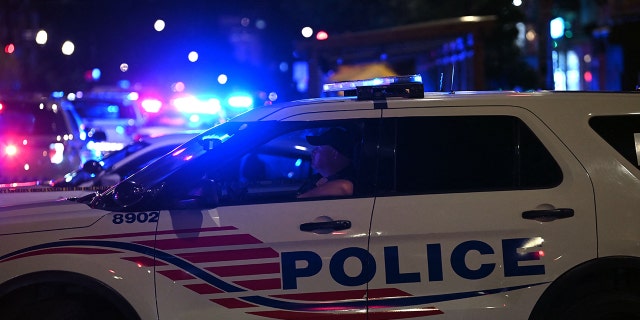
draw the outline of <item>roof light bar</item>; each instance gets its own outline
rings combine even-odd
[[[350,95],[357,95],[357,100],[371,100],[382,99],[390,97],[420,98],[424,97],[424,88],[421,75],[410,75],[406,76],[402,76],[384,77],[360,80],[339,82],[324,84],[322,89],[327,92],[345,91],[345,96]]]

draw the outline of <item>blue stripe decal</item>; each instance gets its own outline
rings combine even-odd
[[[70,241],[64,241],[48,243],[34,246],[15,251],[6,255],[0,256],[1,260],[17,255],[37,250],[60,247],[85,246],[91,246],[120,249],[138,253],[156,258],[156,259],[164,261],[177,267],[226,292],[244,292],[248,290],[233,285],[226,282],[180,258],[162,251],[146,246],[130,243],[111,241],[79,240],[74,240]]]
[[[474,291],[436,295],[380,299],[372,300],[373,303],[383,305],[387,308],[412,306],[470,298],[479,297],[487,295],[512,291],[550,283],[548,282],[537,283],[510,287],[478,291]],[[332,307],[353,308],[362,308],[366,305],[364,301],[353,301],[341,303],[321,304],[323,303],[302,303],[288,302],[260,296],[248,296],[240,299],[256,304],[272,308],[276,308],[295,311],[316,311],[320,308]]]
[[[0,256],[1,260],[32,251],[51,248],[81,246],[90,246],[125,250],[153,257],[173,265],[226,292],[249,292],[248,290],[235,286],[224,281],[180,258],[165,252],[146,246],[130,243],[111,241],[78,240],[48,243],[25,248]],[[411,306],[470,298],[512,291],[550,283],[548,282],[537,283],[503,288],[426,296],[404,297],[399,297],[371,300],[376,304],[381,304],[389,308]],[[366,301],[356,301],[321,303],[308,303],[292,302],[261,296],[238,297],[248,302],[266,307],[292,311],[319,311],[328,307],[348,309],[362,309],[366,307]]]

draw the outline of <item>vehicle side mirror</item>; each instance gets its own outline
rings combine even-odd
[[[125,180],[116,187],[113,195],[113,199],[116,204],[124,208],[135,205],[143,199],[146,191],[142,186],[138,185],[134,182],[129,180]]]
[[[102,165],[97,161],[95,160],[89,160],[84,163],[82,170],[90,174],[92,174],[96,175],[103,171]]]

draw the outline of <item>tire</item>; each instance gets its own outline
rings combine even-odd
[[[554,320],[567,319],[594,320],[640,320],[640,296],[632,293],[624,292],[605,292],[594,294],[563,304],[545,312],[549,315],[541,318],[542,319]]]
[[[38,301],[36,301],[28,304],[18,310],[14,310],[13,314],[9,315],[8,319],[33,320],[117,320],[126,318],[120,314],[112,307],[99,301],[91,300],[79,297],[61,297]]]

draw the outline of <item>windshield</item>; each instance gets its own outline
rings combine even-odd
[[[91,99],[79,99],[72,102],[76,111],[82,118],[95,119],[133,119],[137,118],[134,108],[136,107],[131,102],[126,100],[120,101],[101,100]]]
[[[143,140],[137,141],[124,147],[124,148],[120,150],[107,153],[99,162],[104,170],[109,170],[115,164],[121,161],[125,158],[135,153],[148,146],[149,146],[149,143]]]
[[[266,132],[273,131],[275,127],[274,122],[252,122],[248,123],[228,122],[208,130],[136,173],[119,185],[113,187],[99,197],[97,207],[107,208],[111,210],[122,210],[126,205],[119,201],[113,202],[110,198],[119,198],[113,196],[116,192],[131,188],[144,191],[148,199],[152,199],[160,192],[165,193],[174,192],[195,181],[201,179],[213,170],[224,170],[226,161],[248,150],[257,143],[269,136]],[[228,144],[231,139],[234,143]]]

